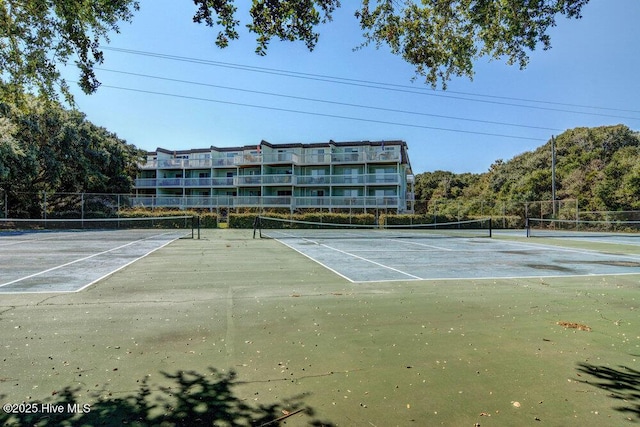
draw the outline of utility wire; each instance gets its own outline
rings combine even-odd
[[[315,74],[252,66],[166,54],[111,47],[103,47],[103,49],[123,53],[189,63],[227,68],[302,79],[325,82],[390,91],[459,100],[540,110],[624,119],[640,120],[640,118],[591,112],[518,104],[500,101],[445,95],[441,93],[435,93],[427,92],[428,89],[395,84]],[[515,98],[447,91],[449,92],[471,96],[553,105],[636,113],[640,113],[640,111],[591,106]]]
[[[246,107],[276,111],[299,114],[339,119],[398,126],[433,130],[469,134],[533,141],[544,142],[547,140],[538,138],[482,132],[429,126],[406,123],[402,123],[387,121],[322,113],[297,110],[243,103],[183,95],[161,92],[130,88],[118,86],[106,85],[102,85],[101,87],[133,92],[157,95],[191,100]]]
[[[94,68],[97,70],[133,76],[172,82],[229,90],[291,99],[314,102],[358,108],[397,113],[454,120],[473,122],[487,124],[516,127],[553,131],[562,131],[561,129],[510,123],[449,116],[420,112],[394,109],[358,104],[347,103],[336,101],[290,95],[239,88],[213,84],[157,76],[116,70],[101,68]]]

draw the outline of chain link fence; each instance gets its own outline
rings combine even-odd
[[[605,221],[640,221],[640,211],[581,211],[579,200],[557,200],[529,201],[489,200],[479,198],[462,200],[440,199],[415,201],[415,214],[430,217],[432,222],[458,221],[476,218],[491,217],[495,228],[524,228],[527,218]],[[152,197],[126,194],[78,193],[8,193],[0,188],[0,217],[7,218],[74,219],[115,218],[121,215],[123,211],[134,209],[154,209],[158,207]],[[230,201],[227,205],[207,210],[217,211],[221,210],[226,212],[232,205]],[[349,213],[355,215],[361,214],[357,209]]]

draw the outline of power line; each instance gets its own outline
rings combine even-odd
[[[94,68],[97,70],[146,78],[207,87],[218,88],[228,90],[279,97],[298,100],[314,102],[358,108],[422,116],[487,124],[553,131],[561,131],[561,129],[510,123],[458,117],[404,110],[349,103],[305,97],[253,90],[199,82],[157,76],[102,68]]]
[[[406,123],[402,123],[372,119],[345,116],[330,114],[297,110],[243,103],[183,95],[161,92],[107,85],[102,85],[101,87],[133,92],[157,95],[184,99],[238,106],[283,112],[323,117],[389,125],[450,132],[479,135],[533,141],[544,142],[544,139],[521,136],[480,132],[429,126]]]
[[[203,65],[213,66],[288,77],[368,88],[442,98],[523,108],[559,112],[621,119],[640,120],[640,118],[591,112],[580,111],[520,104],[491,100],[445,95],[440,91],[436,93],[427,92],[427,90],[433,91],[433,89],[419,88],[403,85],[324,75],[245,65],[158,53],[111,47],[102,47],[106,50],[129,54]],[[448,91],[448,92],[472,96],[553,105],[636,113],[640,113],[640,111],[554,102],[497,96]]]

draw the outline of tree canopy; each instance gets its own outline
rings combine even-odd
[[[640,209],[640,134],[623,125],[592,128],[578,128],[566,131],[556,138],[556,175],[557,199],[577,201],[581,209],[587,211],[620,211]],[[507,161],[497,160],[485,174],[457,174],[441,171],[423,173],[416,176],[415,189],[418,209],[422,209],[436,201],[441,207],[447,204],[455,209],[461,209],[472,215],[482,215],[480,202],[508,202],[522,205],[527,202],[550,201],[552,197],[551,141],[533,151],[524,153]],[[518,211],[522,212],[521,205]]]
[[[39,214],[40,208],[32,194],[39,193],[131,193],[138,162],[143,159],[142,151],[120,139],[114,134],[89,122],[81,112],[65,109],[54,103],[43,103],[28,95],[24,101],[28,108],[18,108],[14,105],[0,101],[0,191],[8,197],[10,206],[28,216]]]
[[[355,13],[364,38],[362,45],[388,46],[392,53],[400,56],[415,67],[416,74],[433,86],[441,84],[444,88],[452,76],[473,76],[473,61],[480,57],[506,58],[508,63],[525,67],[529,61],[528,52],[541,45],[543,49],[551,48],[549,28],[555,26],[557,17],[579,18],[582,7],[590,0],[423,0],[419,2],[408,0],[362,0]],[[99,86],[93,66],[102,63],[104,56],[100,45],[108,41],[111,34],[119,32],[121,22],[131,22],[140,5],[138,0],[1,0],[0,5],[0,80],[17,96],[26,91],[36,92],[55,100],[60,92],[68,102],[72,101],[67,82],[61,77],[59,66],[74,60],[80,72],[79,85],[85,93],[94,93]],[[256,35],[256,54],[266,55],[269,42],[274,38],[286,41],[302,41],[312,51],[319,40],[318,25],[332,20],[332,15],[341,5],[339,0],[253,0],[245,26]],[[195,6],[193,22],[210,26],[216,31],[215,44],[222,49],[239,36],[238,28],[242,24],[233,0],[192,0]]]

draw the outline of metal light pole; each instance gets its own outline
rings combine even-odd
[[[551,165],[552,171],[552,208],[553,218],[556,219],[556,178],[555,174],[556,164],[555,139],[553,134],[551,138],[552,162],[552,167]]]

